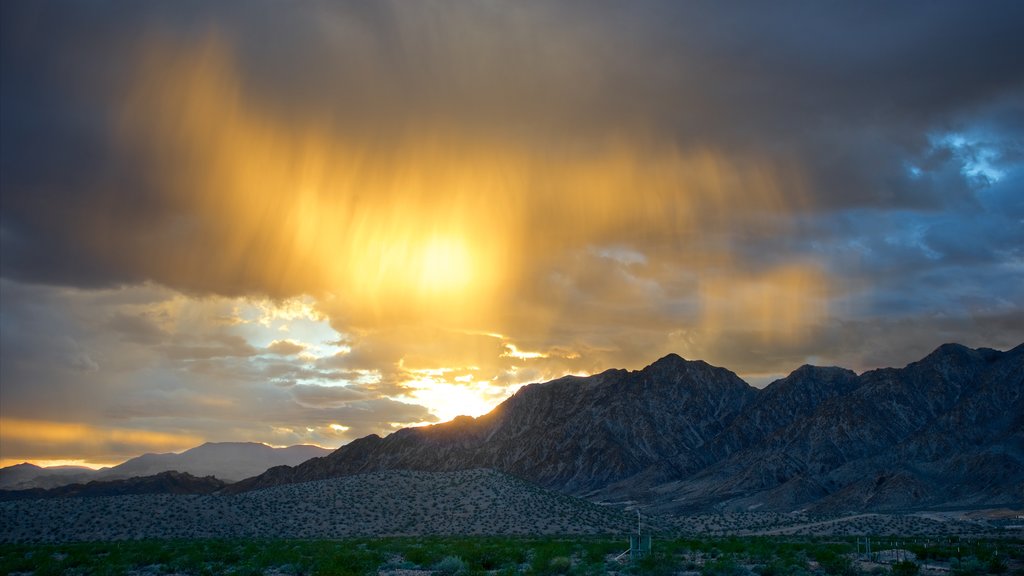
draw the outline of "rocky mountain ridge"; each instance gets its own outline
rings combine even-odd
[[[806,366],[758,391],[727,370],[670,354],[640,371],[610,370],[591,377],[569,377],[527,386],[480,418],[461,417],[443,424],[401,430],[383,438],[372,435],[294,467],[277,467],[226,488],[232,493],[290,483],[394,469],[442,471],[490,467],[552,489],[600,501],[633,502],[656,511],[676,513],[721,510],[901,510],[954,506],[1021,505],[1024,493],[1024,344],[1006,352],[948,344],[905,368],[873,370],[860,375],[844,369]]]

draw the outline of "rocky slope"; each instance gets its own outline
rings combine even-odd
[[[658,489],[688,509],[766,507],[777,509],[808,507],[819,512],[862,510],[888,511],[940,507],[1020,505],[1024,500],[1024,430],[1020,416],[1024,411],[1024,345],[1004,353],[986,349],[974,350],[958,345],[945,345],[920,361],[901,369],[874,370],[859,376],[857,386],[820,403],[812,413],[785,426],[763,431],[762,439],[680,483]]]
[[[705,465],[702,448],[722,432],[756,397],[758,392],[727,370],[669,355],[641,371],[610,370],[591,377],[566,377],[548,383],[526,386],[487,415],[477,418],[461,417],[445,424],[401,430],[384,438],[373,435],[352,442],[327,457],[314,459],[294,468],[280,467],[234,485],[229,491],[238,492],[285,483],[390,469],[453,470],[472,468],[493,468],[542,485],[578,495],[642,474],[661,476],[681,475],[697,471]]]
[[[875,370],[859,375],[844,369],[806,366],[758,391],[727,370],[670,355],[639,371],[610,370],[590,378],[570,377],[525,387],[490,413],[477,419],[464,417],[439,425],[401,430],[384,438],[369,436],[295,467],[280,467],[230,486],[227,491],[238,492],[283,484],[392,469],[435,470],[494,468],[551,488],[604,501],[633,501],[663,512],[754,509],[785,510],[808,508],[823,512],[854,510],[898,510],[952,506],[1021,505],[1024,501],[1024,344],[1006,352],[949,344],[905,368]]]
[[[624,534],[634,527],[635,517],[618,509],[543,489],[489,469],[453,472],[390,471],[281,486],[232,496],[152,494],[101,498],[62,498],[28,501],[0,502],[0,542],[22,542],[156,538],[224,538],[228,537],[285,538],[334,538],[383,535],[559,534]]]

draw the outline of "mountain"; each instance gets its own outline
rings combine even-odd
[[[804,507],[819,513],[857,510],[896,511],[919,508],[1018,505],[1024,500],[1024,430],[1020,415],[1024,410],[1024,345],[1005,353],[946,344],[922,360],[901,369],[882,369],[863,373],[844,391],[822,399],[814,410],[781,425],[747,426],[744,430],[760,438],[695,475],[670,486],[650,487],[682,505],[666,506],[665,501],[655,502],[657,507],[695,510],[713,508],[739,510],[754,508],[783,510]],[[814,377],[805,383],[821,390],[830,387],[824,378]],[[795,374],[764,389],[764,396],[780,385],[788,385]]]
[[[111,480],[150,476],[169,471],[176,471],[190,474],[198,477],[213,476],[227,483],[259,474],[272,467],[283,465],[296,465],[309,459],[329,454],[331,450],[309,445],[297,445],[284,448],[275,448],[259,443],[225,442],[209,442],[181,453],[147,454],[129,460],[116,466],[97,470],[77,466],[41,467],[27,463],[20,464],[0,469],[0,489],[13,490],[23,490],[36,488],[49,489],[75,483],[84,483],[96,480]]]
[[[66,466],[42,467],[29,463],[23,463],[0,469],[0,489],[52,488],[58,486],[78,482],[86,482],[94,477],[96,471],[90,468],[77,466]]]
[[[683,474],[703,468],[700,448],[719,434],[758,394],[731,371],[669,355],[641,371],[610,370],[591,377],[568,376],[548,383],[525,386],[487,415],[478,418],[462,417],[441,425],[403,429],[383,438],[373,435],[352,442],[327,457],[314,459],[294,468],[275,468],[230,490],[234,492],[286,483],[390,469],[438,470],[493,468],[545,486],[578,495],[641,474]]]
[[[100,471],[99,478],[104,479],[128,478],[138,476],[147,476],[170,470],[185,472],[197,476],[214,476],[227,482],[232,482],[261,473],[274,466],[298,464],[312,458],[329,454],[330,450],[310,445],[299,445],[282,448],[274,448],[262,443],[242,442],[209,442],[181,453],[147,454],[129,460],[119,465]]]
[[[24,490],[0,490],[0,501],[27,500],[45,498],[60,498],[133,495],[146,494],[210,494],[223,488],[226,484],[218,479],[211,477],[198,478],[189,474],[169,471],[150,476],[118,480],[94,481],[83,484],[72,484],[46,490],[39,488]]]
[[[730,371],[670,354],[640,371],[610,370],[591,377],[569,377],[524,387],[490,413],[478,418],[460,417],[444,424],[400,430],[384,438],[372,435],[294,467],[277,467],[226,488],[233,493],[279,485],[384,470],[401,469],[443,471],[489,467],[556,490],[600,501],[635,502],[656,511],[671,513],[732,510],[891,511],[926,508],[1022,505],[1024,493],[1024,344],[1006,352],[948,344],[905,368],[873,370],[860,375],[842,368],[805,366],[761,390],[750,387]]]

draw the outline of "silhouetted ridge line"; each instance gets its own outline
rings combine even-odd
[[[1024,435],[1019,414],[1024,413],[1024,347],[1005,352],[945,343],[923,359],[903,367],[872,370],[860,375],[843,368],[804,365],[759,391],[726,369],[668,354],[640,371],[610,370],[588,377],[568,377],[526,386],[484,416],[359,439],[326,456],[292,467],[279,467],[226,488],[230,493],[283,484],[383,470],[404,469],[434,471],[492,468],[553,489],[598,500],[635,501],[660,511],[759,510],[897,510],[955,506],[1020,505],[1024,491]]]

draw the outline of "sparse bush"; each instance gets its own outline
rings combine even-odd
[[[706,563],[701,570],[702,576],[746,576],[750,573],[747,569],[741,566],[731,557],[725,557],[714,561]]]
[[[671,555],[663,552],[656,551],[632,564],[632,572],[646,576],[666,576],[675,574],[679,566],[678,560]]]
[[[854,565],[850,558],[842,554],[838,554],[831,550],[825,550],[817,554],[817,559],[824,573],[830,576],[857,576],[860,572]]]
[[[436,564],[433,569],[440,574],[449,575],[453,575],[462,573],[466,571],[466,565],[462,558],[455,556],[447,556]]]
[[[989,560],[988,565],[988,573],[997,575],[1006,573],[1008,570],[1008,566],[999,555],[995,555]]]
[[[895,576],[916,576],[920,571],[920,567],[915,562],[908,560],[903,560],[892,565],[892,574]]]
[[[558,556],[551,559],[548,563],[549,573],[554,574],[564,574],[568,573],[572,565],[570,558],[563,556]]]
[[[955,576],[973,576],[986,574],[986,566],[978,559],[972,556],[960,560],[955,559],[951,562],[952,574]]]

